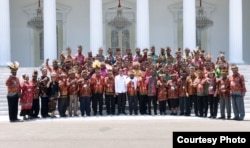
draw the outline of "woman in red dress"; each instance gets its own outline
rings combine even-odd
[[[24,82],[21,83],[21,94],[20,101],[21,109],[20,116],[24,116],[23,117],[24,120],[31,119],[32,113],[32,107],[34,91],[34,87],[32,83],[30,82],[29,81],[29,76],[26,74],[23,75]]]

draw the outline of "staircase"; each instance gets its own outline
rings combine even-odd
[[[8,109],[7,96],[6,98],[7,92],[7,88],[5,84],[6,81],[10,74],[10,69],[7,67],[0,67],[0,116],[3,115],[8,115]],[[28,74],[30,77],[30,81],[32,77],[31,77],[34,70],[38,70],[38,72],[40,72],[39,68],[37,67],[26,67],[24,68],[19,68],[18,72],[17,70],[17,75],[19,78],[20,82],[24,81],[23,80],[22,78],[22,74]],[[39,77],[40,75],[41,77],[41,73],[39,73]],[[20,109],[20,106],[19,107]]]
[[[0,116],[3,115],[8,115],[8,107],[6,95],[7,93],[7,89],[5,85],[5,82],[8,77],[9,77],[10,73],[10,72],[9,68],[5,67],[0,67]],[[238,65],[239,69],[239,72],[244,75],[247,92],[244,99],[245,101],[245,111],[246,113],[250,113],[250,65]],[[38,70],[39,74],[39,78],[41,75],[40,71],[38,67],[28,67],[22,68],[22,67],[18,69],[17,75],[22,83],[23,79],[22,81],[22,74],[26,74],[25,73],[29,75],[31,80],[32,71],[33,72],[34,70]],[[230,73],[231,75],[231,70]]]

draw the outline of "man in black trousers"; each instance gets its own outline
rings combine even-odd
[[[19,67],[19,63],[17,62],[9,62],[8,65],[11,71],[11,75],[9,77],[6,81],[7,91],[8,91],[7,96],[8,104],[9,118],[10,122],[20,122],[21,120],[17,118],[18,110],[18,102],[21,91],[21,89],[20,82],[18,77],[16,77],[17,71]]]

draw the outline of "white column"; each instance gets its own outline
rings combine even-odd
[[[147,0],[137,0],[136,21],[136,35],[137,43],[136,47],[143,49],[145,48],[149,48],[150,45],[149,40],[149,1]]]
[[[242,0],[230,0],[229,3],[229,62],[239,64],[244,63],[243,58],[242,32]]]
[[[11,52],[10,35],[10,15],[9,0],[1,0],[0,5],[0,39],[0,56],[1,54],[0,62],[0,66],[6,66],[6,63],[11,61]]]
[[[102,5],[102,0],[90,0],[90,49],[92,52],[93,56],[94,56],[98,53],[98,49],[101,47],[103,47],[103,26]]]
[[[44,17],[44,59],[45,61],[48,57],[52,62],[52,60],[57,59],[57,47],[56,22],[56,0],[44,0],[44,4],[43,8],[44,12],[43,11]]]
[[[195,0],[183,0],[183,49],[187,48],[194,49],[196,46],[196,13]]]

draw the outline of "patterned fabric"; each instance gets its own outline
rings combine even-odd
[[[33,100],[34,90],[34,85],[33,87],[32,83],[28,82],[25,82],[21,84],[21,89],[22,93],[21,91],[20,102],[21,107],[22,105],[22,110],[29,109],[33,108],[32,107]]]
[[[60,96],[67,96],[68,95],[68,91],[67,82],[63,80],[60,80],[59,83]]]
[[[147,86],[146,79],[142,77],[141,76],[138,80],[138,84],[139,92],[140,95],[147,95],[148,91]]]
[[[80,64],[84,64],[85,57],[83,56],[85,55],[80,54],[76,54],[74,58],[74,60],[80,63]]]
[[[158,90],[157,88],[158,93],[157,97],[158,101],[162,101],[167,100],[167,90],[166,83],[167,82],[158,80],[157,82],[157,86]]]
[[[196,77],[197,76],[188,76],[186,80],[186,89],[189,95],[196,95],[196,89],[197,88],[193,87],[193,82],[195,81]]]
[[[113,76],[112,78],[106,77],[105,80],[105,84],[104,88],[106,96],[107,95],[113,95],[115,92],[115,81]]]
[[[148,96],[156,96],[156,81],[157,81],[155,77],[149,77],[147,81],[146,82],[148,86]]]
[[[69,79],[69,77],[67,81],[68,91],[68,95],[76,95],[77,93],[77,79],[73,78],[75,79]]]
[[[223,79],[223,78],[219,80],[217,85],[219,96],[220,94],[220,99],[229,98],[230,98],[230,82],[228,78]]]
[[[185,97],[186,95],[186,79],[184,79],[180,78],[177,83],[178,89],[178,93],[179,97]]]
[[[168,98],[171,99],[178,98],[178,92],[177,81],[169,80],[167,83],[167,91],[168,89],[167,95],[168,93]]]
[[[13,94],[20,93],[21,88],[20,85],[19,78],[18,78],[14,76],[10,76],[6,81],[6,85],[8,90],[7,89],[8,93],[9,94]]]
[[[104,89],[104,78],[102,76],[96,77],[98,76],[95,76],[91,78],[91,84],[93,88],[93,93],[103,93]]]
[[[133,85],[135,85],[133,81],[131,81],[127,83],[127,91],[129,96],[133,96],[137,94],[136,93],[135,86]]]
[[[194,82],[194,85],[196,85],[197,96],[204,96],[205,94],[205,79],[203,78],[196,78]]]
[[[34,94],[33,99],[39,99],[39,83],[36,79],[36,81],[31,81],[32,84],[34,88]]]
[[[79,94],[81,97],[84,96],[91,96],[92,95],[91,88],[91,84],[89,80],[81,79],[78,81],[78,86]]]
[[[244,76],[239,74],[235,74],[229,77],[230,85],[231,94],[234,95],[243,95],[241,94],[246,92],[245,83]]]

